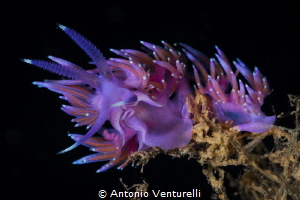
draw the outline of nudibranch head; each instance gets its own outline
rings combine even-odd
[[[91,59],[96,68],[91,70],[86,70],[68,61],[52,56],[47,57],[54,62],[26,59],[22,61],[71,79],[65,80],[49,80],[42,82],[32,82],[36,85],[47,88],[52,91],[62,94],[61,99],[68,101],[71,105],[63,105],[62,110],[68,114],[76,117],[72,121],[78,123],[74,126],[81,126],[86,125],[89,130],[86,135],[68,134],[75,142],[75,144],[59,153],[63,153],[73,149],[79,145],[85,145],[96,153],[75,161],[74,164],[81,164],[100,161],[109,161],[96,172],[101,172],[119,164],[119,170],[127,166],[126,159],[131,152],[157,146],[165,150],[182,147],[189,143],[192,133],[192,123],[187,106],[187,97],[191,94],[181,54],[167,43],[162,41],[164,48],[145,42],[141,42],[149,51],[151,55],[131,49],[116,50],[111,48],[111,51],[123,57],[106,60],[98,49],[89,41],[73,30],[63,25],[58,25]],[[102,126],[108,120],[113,128],[109,129]]]
[[[263,105],[264,99],[270,92],[266,77],[263,76],[256,66],[252,73],[241,60],[234,61],[233,63],[237,70],[233,72],[229,62],[224,53],[216,46],[217,53],[216,56],[217,60],[213,58],[209,59],[200,52],[185,44],[180,44],[184,47],[183,51],[195,66],[193,68],[197,85],[196,88],[200,93],[209,95],[212,100],[212,112],[213,114],[219,122],[234,126],[241,131],[247,131],[257,133],[265,133],[274,124],[276,117],[274,116],[266,116],[261,110],[261,106]],[[248,82],[249,84],[244,84],[241,80],[237,80],[237,77],[240,72]],[[201,73],[201,79],[198,74],[197,68]]]

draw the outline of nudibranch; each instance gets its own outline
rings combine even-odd
[[[220,122],[231,126],[235,126],[240,131],[247,131],[257,133],[265,133],[274,124],[276,117],[274,116],[266,116],[261,110],[265,97],[270,94],[270,90],[266,78],[261,73],[260,71],[256,66],[253,72],[240,60],[234,61],[233,63],[237,70],[233,72],[229,61],[223,52],[216,46],[217,54],[215,54],[217,59],[212,58],[210,59],[200,52],[185,44],[181,44],[184,48],[183,50],[185,54],[191,61],[194,65],[193,67],[196,83],[195,89],[203,94],[207,94],[212,100],[212,112],[215,118]],[[244,83],[239,79],[237,82],[237,77],[239,73],[243,75],[250,85]],[[201,76],[200,78],[197,70],[201,71]]]
[[[181,44],[185,56],[167,43],[162,41],[163,47],[154,45],[150,43],[141,41],[141,44],[145,47],[146,53],[132,49],[110,50],[123,58],[111,58],[106,60],[101,52],[93,44],[78,33],[64,25],[58,25],[91,59],[96,68],[90,70],[86,70],[79,66],[63,59],[52,56],[47,57],[54,62],[38,60],[24,59],[22,61],[68,78],[61,80],[46,80],[42,82],[32,82],[36,85],[47,88],[52,91],[62,94],[61,99],[68,101],[70,105],[63,105],[61,109],[68,114],[75,117],[71,122],[76,122],[76,126],[87,126],[88,132],[84,135],[72,133],[68,135],[76,142],[74,144],[59,153],[70,151],[79,145],[88,146],[94,154],[87,156],[73,162],[75,164],[81,164],[102,161],[110,161],[96,171],[101,172],[118,165],[118,169],[123,169],[127,164],[127,158],[132,152],[157,146],[164,150],[184,147],[191,140],[193,123],[188,107],[188,97],[192,95],[186,69],[186,57],[193,63],[193,69],[196,82],[195,89],[204,94],[212,101],[211,108],[213,115],[220,123],[235,127],[240,131],[246,131],[258,133],[265,133],[275,123],[275,116],[267,116],[260,110],[265,98],[271,92],[266,79],[256,67],[252,73],[240,59],[233,63],[237,70],[233,72],[228,60],[222,51],[217,47],[216,59],[210,59],[200,52],[185,44]],[[248,84],[244,84],[241,80],[236,80],[239,73],[247,80]],[[112,128],[103,127],[105,122],[109,122]],[[201,71],[201,77],[197,72]]]
[[[127,165],[126,160],[131,152],[157,146],[164,150],[183,147],[191,140],[193,126],[187,104],[187,98],[192,92],[189,86],[182,54],[167,43],[162,41],[164,48],[145,42],[141,42],[147,49],[151,55],[131,49],[116,50],[111,48],[111,51],[123,57],[106,60],[101,52],[89,41],[73,30],[63,25],[58,25],[91,59],[96,68],[91,70],[86,70],[68,61],[52,56],[47,57],[54,62],[38,60],[24,59],[22,61],[63,76],[69,78],[65,80],[47,80],[43,82],[32,82],[36,85],[47,88],[52,91],[62,94],[61,99],[68,101],[71,105],[63,105],[62,110],[68,114],[76,117],[72,121],[78,123],[74,126],[81,126],[86,125],[89,130],[85,135],[75,134],[68,134],[76,143],[59,153],[63,153],[73,149],[79,145],[85,145],[96,153],[82,158],[74,162],[74,164],[81,164],[100,161],[110,161],[101,167],[97,172],[101,172],[119,164],[119,169],[123,169]],[[102,126],[108,120],[113,128],[106,128]]]

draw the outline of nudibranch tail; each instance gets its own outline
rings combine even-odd
[[[216,46],[217,53],[216,56],[217,60],[211,58],[208,66],[208,58],[191,47],[185,44],[180,44],[185,48],[184,52],[187,56],[197,68],[193,67],[195,76],[196,84],[195,88],[201,93],[209,95],[213,102],[212,107],[213,113],[217,120],[223,123],[226,123],[231,126],[236,126],[239,131],[247,131],[259,133],[264,133],[274,124],[276,117],[274,116],[266,116],[261,110],[261,105],[263,105],[264,99],[270,92],[268,84],[266,80],[256,66],[253,72],[240,60],[234,61],[233,63],[237,69],[234,73],[232,69],[229,61],[223,52]],[[240,72],[250,85],[244,84],[241,80],[237,81],[237,77]],[[201,78],[199,75],[197,69],[201,72]]]

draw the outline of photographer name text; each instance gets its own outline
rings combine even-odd
[[[106,191],[102,190],[100,190],[98,195],[99,195],[100,198],[113,197],[113,198],[126,197],[133,197],[137,198],[142,197],[155,197],[166,198],[171,197],[171,198],[175,197],[180,198],[190,198],[201,197],[201,190],[197,189],[192,189],[192,191],[183,192],[181,191],[170,191],[152,190],[148,192],[146,191],[135,191],[137,192],[123,191],[119,192],[115,190],[113,190],[109,193],[107,195]],[[106,193],[105,194],[105,195],[102,194]]]

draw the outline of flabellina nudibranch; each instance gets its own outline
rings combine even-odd
[[[86,70],[68,61],[52,56],[47,57],[54,62],[38,60],[24,59],[22,61],[68,78],[67,80],[46,80],[42,82],[33,82],[34,85],[47,88],[52,91],[62,94],[61,99],[68,101],[72,105],[63,105],[62,110],[68,114],[76,117],[71,121],[78,123],[74,126],[81,126],[86,125],[89,130],[85,135],[68,134],[76,143],[58,153],[63,153],[71,150],[80,145],[86,146],[96,153],[82,158],[73,162],[73,164],[82,164],[101,161],[110,161],[96,171],[101,172],[119,164],[118,169],[123,169],[127,164],[127,157],[133,152],[157,146],[164,150],[184,147],[190,142],[192,135],[193,122],[188,107],[188,97],[193,94],[189,86],[186,69],[186,61],[184,55],[162,40],[165,48],[141,41],[142,45],[147,48],[148,54],[132,49],[110,50],[123,58],[111,58],[106,60],[98,49],[89,41],[73,30],[63,25],[58,25],[91,59],[96,68],[91,70]],[[219,62],[213,59],[209,59],[201,53],[185,44],[181,44],[184,53],[201,72],[200,79],[197,69],[193,66],[198,91],[212,99],[212,110],[215,118],[222,123],[226,123],[231,126],[236,126],[238,130],[262,133],[268,130],[275,120],[275,116],[268,117],[263,114],[260,109],[265,96],[269,94],[268,84],[256,67],[253,73],[240,61],[233,63],[238,70],[233,74],[227,59],[219,48],[216,56]],[[236,77],[239,71],[251,85],[244,85],[240,80],[238,87]],[[108,120],[113,128],[109,129],[102,126]]]

